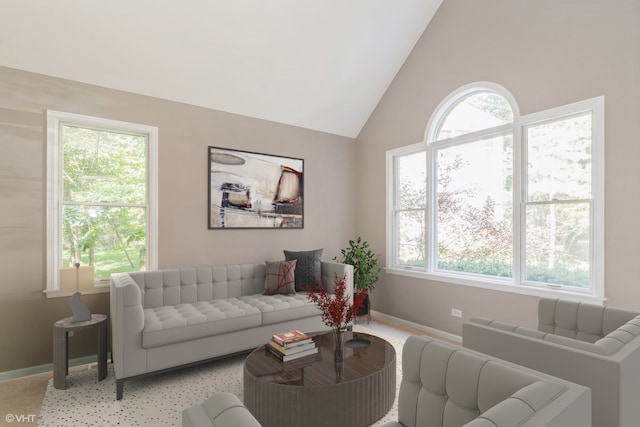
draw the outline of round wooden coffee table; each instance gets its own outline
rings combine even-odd
[[[264,427],[309,426],[369,426],[386,414],[394,403],[396,392],[396,352],[391,344],[376,336],[354,332],[346,332],[344,338],[343,362],[341,366],[334,361],[333,333],[310,334],[320,350],[317,355],[283,363],[268,352],[263,345],[247,357],[244,367],[244,404]]]

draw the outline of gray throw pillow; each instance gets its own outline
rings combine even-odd
[[[316,249],[318,250],[304,251],[290,251],[284,250],[285,260],[289,261],[296,260],[297,262],[295,268],[295,291],[302,291],[307,285],[311,285],[313,287],[322,280],[321,273],[321,258],[323,249]]]

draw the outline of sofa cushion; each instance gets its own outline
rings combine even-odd
[[[323,249],[316,249],[318,250],[304,251],[284,251],[285,256],[285,260],[289,261],[293,260],[297,260],[295,278],[295,291],[302,291],[308,285],[314,286],[317,283],[321,282],[322,278],[321,263],[321,258]]]
[[[282,294],[295,294],[295,269],[297,260],[293,260],[291,261],[287,261],[265,262],[266,267],[265,284],[264,295]]]
[[[317,316],[320,314],[318,308],[308,300],[306,293],[298,293],[291,295],[278,294],[272,295],[263,295],[259,294],[240,297],[240,300],[259,311],[262,316],[262,325],[267,325],[308,317]]]
[[[265,263],[259,264],[244,264],[161,270],[132,272],[128,273],[139,287],[144,308],[155,308],[215,299],[221,299],[253,294],[263,292],[265,282]]]
[[[163,306],[144,310],[145,324],[142,334],[142,344],[144,348],[149,348],[245,329],[260,326],[261,322],[261,315],[260,310],[237,298],[229,298],[220,300],[202,301],[190,304],[181,304],[173,306]]]

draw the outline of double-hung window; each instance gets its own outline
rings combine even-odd
[[[89,282],[89,289],[83,286],[82,290],[89,291],[108,285],[110,273],[157,268],[157,128],[149,126],[53,111],[49,111],[47,117],[48,124],[47,161],[47,292],[50,296],[79,289],[78,280]],[[66,282],[71,282],[72,287],[66,287]]]
[[[462,88],[443,101],[432,117],[423,142],[387,152],[387,271],[443,281],[533,294],[564,293],[595,299],[603,298],[603,219],[604,185],[603,98],[597,98],[520,117],[514,99],[503,89],[491,83]]]

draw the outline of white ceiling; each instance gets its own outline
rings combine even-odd
[[[0,65],[200,106],[350,137],[356,137],[443,0],[108,0],[0,0]]]

